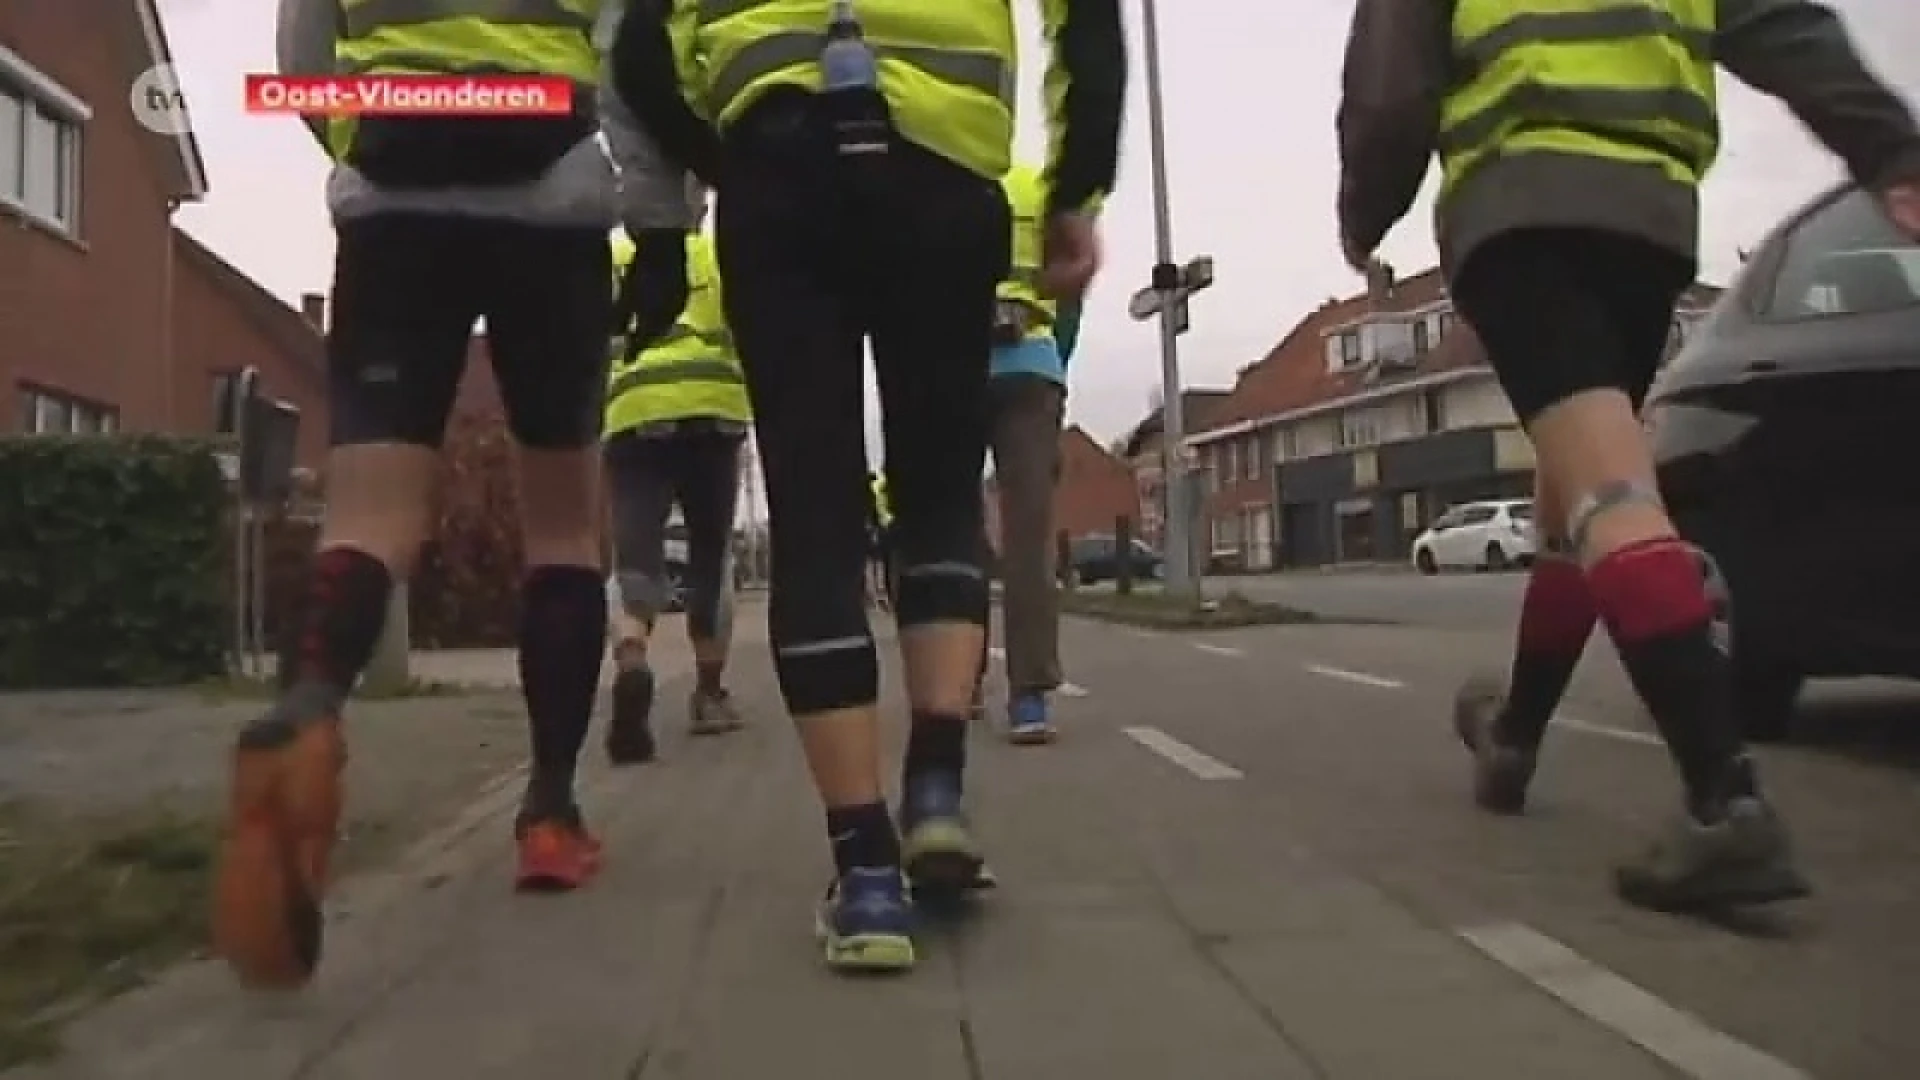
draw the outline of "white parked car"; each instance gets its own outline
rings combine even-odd
[[[1532,500],[1500,500],[1467,503],[1451,507],[1422,532],[1413,543],[1412,556],[1415,567],[1427,574],[1456,568],[1498,570],[1530,564],[1537,549]]]

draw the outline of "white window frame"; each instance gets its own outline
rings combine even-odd
[[[16,176],[0,176],[0,208],[57,233],[78,237],[83,219],[82,181],[84,132],[92,112],[85,102],[6,47],[0,45],[0,93],[20,104],[18,131],[0,131],[0,140],[17,147],[20,167]],[[29,172],[49,168],[53,169],[54,205],[50,208],[30,205],[26,197]],[[36,117],[54,125],[53,160],[31,151],[26,139],[27,125]]]
[[[1243,479],[1250,481],[1259,481],[1262,472],[1261,459],[1262,437],[1256,432],[1248,437],[1242,452],[1243,463]]]
[[[109,435],[119,433],[120,417],[117,408],[37,386],[26,384],[19,387],[22,415],[27,418],[25,435]]]

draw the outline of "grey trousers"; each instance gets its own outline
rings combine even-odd
[[[697,639],[712,640],[726,636],[732,613],[732,542],[737,493],[739,453],[745,437],[706,431],[653,436],[622,433],[607,440],[605,462],[611,499],[616,577],[626,613],[649,626],[665,605],[667,584],[665,551],[670,510],[678,503],[686,526],[686,610],[690,633]]]
[[[1004,588],[1003,604],[1007,679],[1011,694],[1050,692],[1058,687],[1063,679],[1058,652],[1059,605],[1054,567],[1053,500],[1060,467],[1059,438],[1064,416],[1064,387],[1040,376],[1019,374],[994,378],[990,390],[990,444],[1000,508],[1000,570]]]

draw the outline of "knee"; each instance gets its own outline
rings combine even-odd
[[[797,717],[835,710],[869,706],[878,700],[879,679],[877,653],[872,637],[864,632],[857,638],[806,642],[775,642],[775,668],[782,694],[789,711]]]

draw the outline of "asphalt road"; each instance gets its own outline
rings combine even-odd
[[[1523,573],[1448,573],[1429,577],[1407,570],[1330,570],[1212,578],[1207,586],[1214,591],[1237,591],[1256,599],[1278,602],[1332,615],[1455,628],[1499,628],[1511,624],[1525,581]]]
[[[342,896],[323,979],[306,998],[266,1006],[238,997],[216,970],[192,968],[86,1023],[65,1066],[39,1075],[74,1080],[381,1080],[406,1076],[842,1080],[855,1078],[1205,1080],[1905,1080],[1920,1074],[1920,720],[1909,702],[1828,709],[1820,745],[1762,752],[1764,776],[1793,825],[1820,894],[1803,905],[1724,927],[1626,909],[1609,893],[1608,869],[1674,807],[1672,774],[1606,649],[1595,649],[1578,677],[1538,781],[1536,811],[1524,820],[1489,820],[1469,805],[1465,756],[1446,727],[1447,698],[1463,672],[1504,661],[1505,630],[1439,626],[1262,628],[1194,637],[1072,621],[1062,643],[1071,682],[1057,701],[1065,737],[1047,749],[1014,749],[978,731],[968,790],[1003,887],[970,920],[929,926],[922,969],[901,982],[850,982],[821,973],[806,932],[807,908],[825,877],[818,816],[761,647],[742,652],[735,692],[757,722],[729,740],[686,741],[668,708],[663,762],[633,774],[591,771],[587,808],[608,842],[609,870],[589,892],[560,900],[511,898],[503,883],[510,795],[467,816],[466,835]]]

